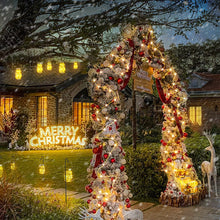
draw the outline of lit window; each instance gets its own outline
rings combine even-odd
[[[90,114],[90,107],[91,103],[85,102],[73,102],[73,124],[75,125],[79,125],[83,124],[88,123]]]
[[[0,104],[0,112],[3,114],[8,114],[11,110],[13,106],[13,98],[1,97]]]
[[[37,114],[38,127],[43,127],[47,126],[47,96],[40,96],[42,97],[38,97]]]
[[[192,124],[196,124],[201,125],[202,123],[202,107],[200,106],[192,106],[190,107],[189,108],[189,118]]]

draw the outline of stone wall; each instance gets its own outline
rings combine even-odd
[[[58,121],[59,125],[72,125],[73,116],[72,112],[73,113],[72,105],[73,99],[78,93],[87,87],[87,80],[85,79],[86,80],[82,80],[75,84],[61,91],[58,96],[59,97],[59,101],[58,108],[59,116]]]

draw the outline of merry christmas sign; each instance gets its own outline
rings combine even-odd
[[[31,148],[45,147],[48,146],[68,146],[79,145],[84,146],[86,141],[86,138],[76,134],[79,130],[79,127],[75,126],[49,126],[51,127],[39,128],[38,135],[31,137],[29,143]]]

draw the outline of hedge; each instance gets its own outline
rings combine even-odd
[[[126,171],[129,178],[128,183],[134,196],[133,200],[134,199],[146,200],[153,199],[158,199],[161,191],[163,191],[166,185],[167,179],[165,173],[161,171],[161,163],[160,144],[153,143],[143,144],[138,145],[137,150],[133,151],[132,147],[125,147],[127,164],[126,167]],[[185,143],[187,148],[189,157],[192,158],[194,166],[197,172],[199,179],[202,180],[201,164],[204,160],[210,161],[210,152],[205,150],[206,147],[209,146],[209,142],[205,137],[195,133],[189,138],[187,138]],[[216,157],[220,157],[220,135],[217,135],[215,139],[215,143],[214,145],[216,153]],[[218,176],[220,173],[220,162],[219,160],[215,163],[218,171]]]

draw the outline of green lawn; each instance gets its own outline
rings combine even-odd
[[[0,164],[2,164],[4,169],[4,173],[10,178],[14,178],[20,183],[27,184],[31,184],[35,187],[43,187],[60,188],[64,188],[65,184],[64,179],[64,170],[65,158],[68,158],[67,168],[71,168],[73,172],[73,181],[67,184],[68,189],[79,192],[84,192],[85,185],[88,183],[87,178],[87,170],[90,161],[92,157],[92,151],[87,149],[79,150],[40,151],[10,151],[0,149]],[[46,171],[44,175],[40,175],[39,172],[38,167],[40,163],[40,158],[44,155],[44,162]],[[16,168],[13,172],[10,168],[10,163],[14,160],[16,165]]]

